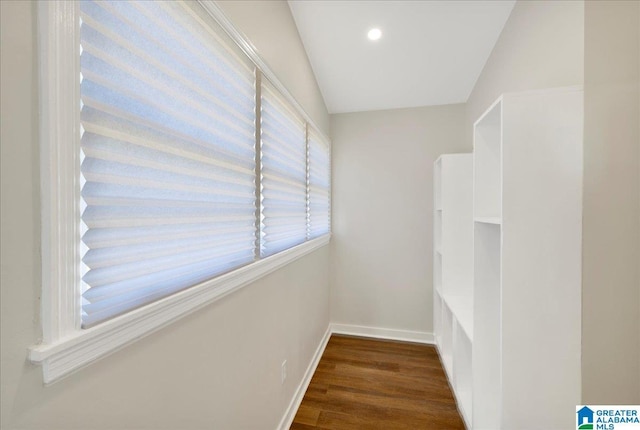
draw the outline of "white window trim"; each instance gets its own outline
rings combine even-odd
[[[79,144],[80,132],[79,108],[78,104],[80,88],[78,76],[80,72],[79,55],[68,55],[79,48],[79,29],[75,24],[79,11],[79,3],[63,1],[38,2],[38,24],[40,89],[41,195],[42,290],[41,309],[43,335],[41,343],[28,348],[28,359],[33,363],[42,365],[44,384],[50,384],[104,356],[117,350],[233,292],[329,243],[330,233],[235,270],[87,329],[80,329],[80,278],[79,215],[81,198],[78,183],[80,164]],[[261,71],[302,115],[310,125],[319,130],[307,114],[258,55],[248,40],[236,30],[213,0],[200,0],[201,4],[245,52]]]
[[[214,0],[197,0],[203,7],[221,26],[227,33],[239,46],[260,70],[262,75],[268,79],[272,85],[276,88],[304,119],[322,138],[329,142],[330,140],[315,123],[304,109],[290,93],[260,56],[255,48],[246,36],[234,27],[232,23]]]

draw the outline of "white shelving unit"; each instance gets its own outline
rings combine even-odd
[[[472,377],[473,305],[472,276],[473,248],[472,244],[473,232],[472,203],[472,154],[448,154],[441,156],[434,164],[434,330],[436,342],[441,359],[457,401],[458,407],[469,428],[472,421]]]
[[[583,94],[580,88],[557,89],[502,95],[474,125],[474,155],[444,155],[436,161],[434,183],[434,330],[436,342],[445,370],[467,428],[478,430],[498,430],[550,428],[571,428],[574,424],[574,406],[581,402],[581,259]]]
[[[571,428],[574,424],[574,406],[581,401],[581,258],[583,97],[580,88],[559,89],[502,95],[474,125],[474,244],[472,378],[473,429],[505,429]]]

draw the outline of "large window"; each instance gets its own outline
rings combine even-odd
[[[44,364],[47,383],[84,364],[262,276],[329,241],[329,143],[243,38],[236,32],[212,2],[81,2],[44,2],[40,5],[42,77],[43,176],[52,178],[43,194],[43,343],[30,349],[30,359]]]

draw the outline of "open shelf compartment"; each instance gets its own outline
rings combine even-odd
[[[501,196],[502,166],[502,99],[499,99],[476,123],[474,129],[474,218],[479,219],[500,219],[502,212]]]
[[[495,224],[475,223],[474,254],[474,312],[473,365],[474,385],[473,406],[474,428],[500,428],[501,380],[501,284],[501,226]]]
[[[473,340],[473,297],[468,295],[462,295],[444,294],[443,298],[448,307],[451,311],[454,318],[457,322],[460,329],[463,330],[468,339],[471,341]]]
[[[449,380],[453,382],[453,326],[454,322],[452,314],[445,302],[442,308],[442,319],[441,334],[442,332],[441,343],[439,346],[442,363]]]
[[[472,385],[473,381],[472,374],[472,340],[466,336],[465,332],[458,329],[455,333],[454,340],[453,364],[455,375],[455,394],[459,409],[468,428],[472,429]]]

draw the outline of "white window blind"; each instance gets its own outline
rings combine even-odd
[[[330,165],[330,148],[329,143],[322,139],[318,133],[309,127],[308,146],[308,208],[309,226],[308,230],[309,238],[312,239],[328,233],[330,230],[330,184],[331,180]]]
[[[254,260],[256,243],[255,138],[255,116],[256,102],[254,66],[197,3],[151,1],[147,2],[113,2],[83,1],[81,5],[81,53],[82,195],[83,201],[82,222],[84,250],[82,323],[87,327],[199,283]],[[276,172],[281,165],[269,165],[265,172]],[[271,150],[267,139],[267,160]]]
[[[261,99],[261,256],[267,256],[304,242],[307,236],[306,179],[306,124],[266,79],[262,84]]]

